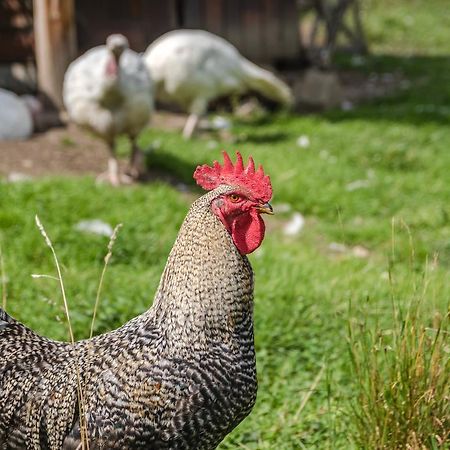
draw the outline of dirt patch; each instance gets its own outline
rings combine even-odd
[[[109,153],[104,142],[70,123],[67,127],[54,128],[35,135],[25,141],[8,141],[0,142],[0,175],[7,178],[12,175],[13,179],[18,174],[32,177],[50,175],[98,175],[106,170]],[[161,129],[181,129],[184,124],[185,116],[180,114],[166,113],[156,113],[152,120],[152,126]],[[125,166],[127,161],[121,161],[121,165]]]
[[[34,135],[31,139],[24,141],[14,141],[0,142],[0,174],[7,176],[14,172],[32,176],[38,176],[54,174],[95,174],[105,170],[108,156],[108,151],[102,142],[91,137],[70,124],[67,128],[55,128],[39,134]]]

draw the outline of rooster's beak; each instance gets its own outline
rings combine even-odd
[[[258,212],[267,214],[272,215],[274,214],[272,206],[267,201],[267,203],[259,205],[255,207]]]

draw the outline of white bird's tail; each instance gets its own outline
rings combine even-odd
[[[288,85],[282,81],[269,71],[262,68],[242,57],[242,66],[245,76],[246,85],[251,89],[260,93],[264,96],[272,100],[280,103],[286,106],[291,106],[294,100],[292,92]]]

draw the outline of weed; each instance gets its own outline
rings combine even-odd
[[[399,290],[395,280],[395,265],[391,264],[389,275],[391,290],[391,319],[388,326],[383,326],[378,320],[373,323],[369,323],[370,312],[365,310],[358,321],[354,319],[349,322],[349,350],[354,378],[355,397],[352,401],[352,414],[354,429],[354,438],[359,448],[380,449],[404,448],[413,450],[445,448],[449,442],[450,430],[450,359],[448,346],[450,330],[449,311],[430,315],[426,307],[428,280],[428,266],[424,269],[419,279],[412,272],[409,292],[403,288]],[[392,242],[392,261],[395,256],[395,241],[393,237]],[[411,266],[414,259],[413,244],[411,242]]]

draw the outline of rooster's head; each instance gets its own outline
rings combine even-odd
[[[235,166],[227,153],[223,152],[224,162],[221,166],[216,160],[212,167],[206,165],[198,166],[194,173],[194,178],[199,185],[208,191],[224,185],[230,188],[225,191],[221,190],[211,202],[211,210],[220,220],[231,235],[234,243],[241,254],[247,254],[253,252],[261,243],[264,237],[265,225],[261,217],[261,213],[273,214],[272,206],[268,203],[272,195],[272,188],[269,176],[265,175],[261,164],[256,171],[252,157],[249,158],[248,165],[244,167],[242,156],[238,151]]]

